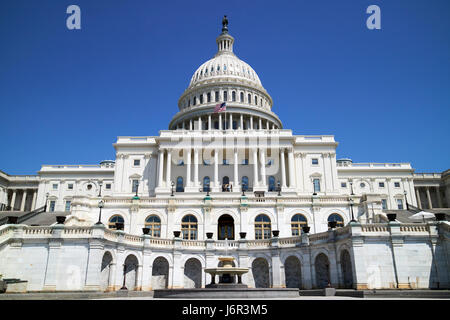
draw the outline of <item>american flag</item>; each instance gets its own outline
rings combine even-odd
[[[226,103],[224,102],[221,104],[217,104],[214,109],[214,113],[217,113],[222,111],[226,111]]]

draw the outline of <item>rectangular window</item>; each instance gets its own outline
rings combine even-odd
[[[138,180],[132,180],[132,192],[135,193],[138,189],[138,182],[139,184]]]
[[[243,159],[242,164],[244,165],[248,165],[248,159]]]
[[[312,161],[312,165],[318,165],[318,159],[317,158],[313,158]]]
[[[139,159],[135,159],[134,162],[134,166],[140,166],[140,160]]]
[[[208,103],[211,102],[211,93],[207,93],[207,101]]]
[[[380,188],[384,188],[385,186],[384,182],[379,182],[379,186]]]
[[[342,188],[346,188],[347,186],[346,182],[342,182],[341,185]]]
[[[53,190],[57,190],[58,188],[58,184],[53,184],[52,186]]]
[[[223,165],[229,165],[229,163],[228,159],[223,159]]]
[[[56,201],[52,200],[51,202],[50,200],[50,206],[49,210],[50,212],[54,212],[55,210]]]
[[[215,93],[215,102],[218,102],[219,100],[219,93],[217,90]]]
[[[111,189],[111,184],[106,184],[106,189],[109,190]]]
[[[223,93],[224,101],[227,101],[227,97],[228,99],[227,95],[227,91],[224,91]]]
[[[73,184],[68,184],[68,190],[73,190]]]
[[[314,192],[320,192],[320,179],[315,179],[313,180],[314,188]]]
[[[65,204],[65,211],[70,211],[71,203],[71,201],[66,201]]]
[[[400,182],[395,182],[394,185],[395,188],[400,188]]]
[[[387,210],[387,199],[381,199],[382,208],[383,210]]]
[[[399,210],[403,210],[403,203],[402,199],[397,199],[397,205]]]

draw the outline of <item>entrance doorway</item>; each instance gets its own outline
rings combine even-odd
[[[225,214],[220,217],[218,221],[218,240],[225,240],[225,238],[229,239],[230,240],[234,240],[234,219],[229,215]]]

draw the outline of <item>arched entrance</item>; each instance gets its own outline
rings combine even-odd
[[[285,283],[287,288],[301,288],[301,266],[300,262],[298,258],[294,256],[291,256],[286,259],[284,266],[285,274]]]
[[[184,268],[184,288],[200,288],[201,286],[201,282],[202,268],[201,264],[199,260],[194,258],[191,258],[186,261]]]
[[[234,240],[234,220],[230,215],[226,214],[224,214],[219,218],[218,223],[218,240],[225,240],[226,238],[230,240]]]
[[[265,258],[258,258],[253,261],[252,266],[252,273],[254,281],[255,287],[256,288],[268,288],[270,287],[270,283],[269,266]]]
[[[353,282],[352,267],[350,255],[348,251],[344,249],[341,253],[341,266],[343,278],[343,282],[344,288],[352,288],[353,286]]]
[[[327,287],[330,282],[330,278],[329,261],[326,255],[322,253],[321,253],[316,257],[315,262],[316,282],[316,286],[319,288],[323,288]]]
[[[152,268],[152,272],[151,285],[153,290],[158,289],[164,289],[168,287],[168,283],[169,265],[168,261],[163,257],[159,257],[154,260]]]
[[[129,255],[126,259],[124,264],[124,268],[125,284],[126,288],[131,291],[136,290],[137,278],[138,261],[136,257],[133,255]]]
[[[113,260],[112,256],[110,252],[105,252],[102,259],[101,270],[101,283],[100,288],[101,286],[101,291],[105,291],[107,290],[110,283],[110,277],[111,271],[110,273],[111,265]]]

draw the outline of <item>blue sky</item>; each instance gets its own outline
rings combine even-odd
[[[216,53],[215,39],[221,31],[221,19],[224,14],[228,15],[230,34],[235,37],[234,52],[254,68],[274,101],[273,111],[277,113],[286,128],[292,129],[295,134],[332,134],[339,143],[337,157],[350,157],[355,162],[410,162],[417,172],[439,172],[450,168],[450,18],[450,1],[446,0],[380,0],[228,1],[64,0],[2,0],[0,4],[0,109],[1,118],[0,169],[10,174],[35,174],[42,164],[97,164],[101,159],[115,159],[113,144],[119,135],[157,135],[159,130],[166,129],[177,108],[178,98],[188,85],[193,72]],[[381,7],[381,30],[367,30],[366,25],[366,9],[371,3]],[[81,30],[66,29],[66,8],[72,3],[81,7]]]

